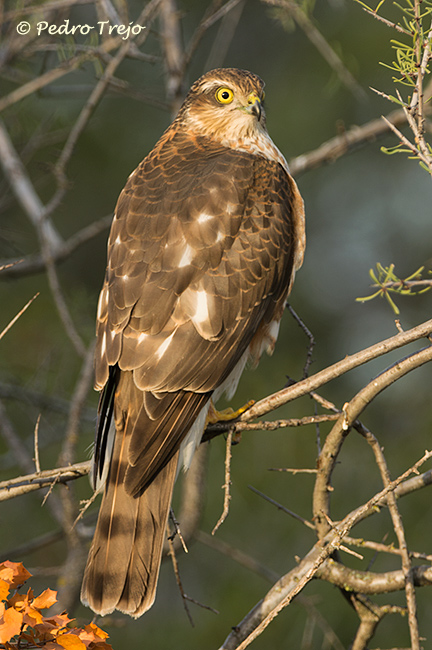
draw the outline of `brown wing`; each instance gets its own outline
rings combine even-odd
[[[186,413],[196,414],[212,393],[230,374],[251,343],[257,331],[264,332],[272,321],[280,319],[292,277],[296,234],[294,230],[295,185],[281,165],[261,157],[215,145],[203,138],[194,138],[188,133],[178,133],[169,130],[151,153],[131,176],[119,199],[108,245],[108,268],[99,303],[96,362],[96,382],[99,387],[106,386],[111,365],[132,373],[135,386],[144,392],[141,418],[147,418],[146,426],[131,432],[126,480],[127,489],[134,493],[146,486],[178,449],[192,419]],[[166,413],[185,413],[166,429]]]

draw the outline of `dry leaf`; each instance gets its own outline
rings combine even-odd
[[[21,585],[25,583],[26,581],[32,574],[27,571],[21,563],[17,563],[6,561],[0,564],[0,577],[7,582],[14,588],[16,588]]]
[[[0,600],[5,600],[9,594],[10,588],[10,584],[4,580],[0,578]]]
[[[51,607],[55,603],[57,602],[57,592],[50,589],[46,589],[45,591],[33,600],[32,605],[35,608],[39,609],[43,609]]]
[[[0,619],[0,643],[5,643],[9,641],[16,635],[20,633],[23,620],[23,615],[12,607],[5,610],[2,617]]]
[[[82,640],[75,634],[69,633],[60,635],[56,639],[56,643],[68,650],[86,650],[86,647]]]

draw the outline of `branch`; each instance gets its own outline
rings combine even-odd
[[[329,558],[316,573],[316,577],[335,585],[346,591],[355,591],[362,594],[379,594],[405,590],[405,575],[403,570],[398,570],[381,573],[377,573],[366,571],[353,570]],[[428,565],[416,566],[412,568],[412,575],[413,585],[417,587],[422,586],[432,586],[432,567]]]
[[[418,326],[389,338],[345,358],[319,372],[257,402],[241,416],[238,420],[247,422],[270,412],[283,405],[315,390],[321,386],[353,369],[381,356],[424,337],[428,337],[432,331],[432,320],[428,320]]]
[[[424,463],[432,457],[432,452],[426,452],[422,458],[410,468],[364,504],[350,513],[327,533],[324,538],[318,541],[300,563],[297,567],[281,578],[270,590],[266,595],[246,616],[239,624],[235,626],[219,650],[244,650],[255,638],[259,636],[284,607],[288,605],[293,599],[316,574],[320,568],[341,544],[344,538],[352,527],[362,520],[364,514],[386,499],[389,492],[394,490]]]
[[[38,196],[16,151],[10,139],[5,126],[2,120],[0,120],[0,163],[12,189],[19,203],[23,208],[27,216],[32,223],[36,230],[40,229],[43,233],[52,250],[55,251],[62,245],[62,239],[52,223],[47,218],[45,207]]]
[[[52,259],[54,263],[63,262],[79,247],[109,228],[112,221],[112,213],[81,229],[67,240],[61,243],[57,249],[52,252]],[[45,267],[43,256],[39,252],[38,254],[30,255],[23,260],[3,260],[0,265],[8,268],[0,268],[2,278],[13,278],[20,277],[44,271]]]
[[[0,482],[0,501],[4,501],[45,487],[50,487],[54,484],[59,483],[66,483],[86,475],[90,473],[91,465],[91,461],[85,461],[71,466],[51,470],[47,470]]]
[[[352,426],[366,406],[382,391],[404,375],[426,363],[432,360],[432,346],[428,346],[398,362],[367,384],[362,390],[358,392],[350,402],[345,405],[342,413],[327,437],[318,461],[318,473],[314,489],[313,506],[314,518],[319,536],[323,536],[329,529],[328,519],[330,515],[330,486],[331,476],[344,440],[348,434]]]
[[[387,134],[390,130],[389,125],[384,122],[381,117],[370,121],[361,126],[353,126],[341,135],[333,138],[324,143],[314,150],[301,155],[289,161],[289,166],[293,175],[297,176],[310,170],[318,167],[325,163],[331,163],[354,149],[368,142],[375,141],[377,138]],[[388,114],[386,118],[389,123],[396,126],[400,126],[406,124],[406,117],[402,109],[397,109]]]

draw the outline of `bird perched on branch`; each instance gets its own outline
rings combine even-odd
[[[95,489],[105,489],[82,586],[82,601],[102,616],[116,609],[136,617],[142,615],[154,601],[174,482],[180,467],[187,469],[200,442],[211,400],[216,401],[224,392],[231,398],[247,361],[257,362],[264,350],[273,350],[286,300],[292,286],[295,270],[301,266],[305,243],[303,202],[284,158],[266,131],[263,80],[248,71],[216,68],[200,78],[192,86],[175,120],[128,180],[118,200],[108,242],[108,264],[97,313],[96,387],[101,391],[93,473]]]

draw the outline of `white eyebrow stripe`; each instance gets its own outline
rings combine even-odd
[[[228,88],[234,92],[234,90],[232,87],[232,83],[225,80],[220,79],[216,78],[214,78],[206,82],[201,85],[200,90],[201,92],[205,92],[210,89],[215,89],[215,90],[220,86],[222,86]]]

